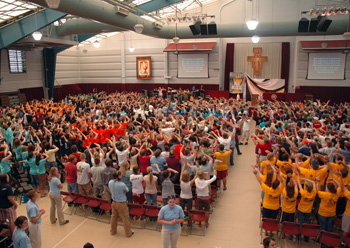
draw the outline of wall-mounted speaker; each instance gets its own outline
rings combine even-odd
[[[324,16],[322,17],[323,16],[318,16],[318,18],[319,22],[317,26],[317,30],[321,32],[326,32],[331,24],[332,22],[333,21]]]
[[[310,21],[306,18],[304,17],[300,19],[298,26],[298,32],[308,32],[309,28],[309,23]]]
[[[189,26],[189,28],[190,28],[193,35],[199,35],[201,33],[201,29],[200,25],[201,27],[201,22],[198,22],[194,23],[195,24]]]
[[[312,18],[310,22],[309,31],[310,32],[316,32],[317,30],[317,26],[319,21],[317,20],[319,19],[313,18]]]
[[[201,35],[208,35],[208,27],[206,23],[202,23],[200,26]]]
[[[217,26],[215,22],[210,22],[208,25],[208,34],[211,35],[217,35]]]

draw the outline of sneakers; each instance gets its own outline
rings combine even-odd
[[[51,222],[51,224],[55,224],[57,222],[57,218],[56,217],[54,222]]]
[[[128,237],[132,237],[133,236],[135,232],[133,231],[132,231],[130,236]]]
[[[241,143],[240,141],[239,145],[243,145],[242,141]]]
[[[241,151],[240,153],[236,154],[238,155],[242,155]]]
[[[247,142],[243,145],[248,145],[248,142]]]
[[[68,221],[70,220],[65,220],[64,222],[59,225],[64,225],[70,222]]]

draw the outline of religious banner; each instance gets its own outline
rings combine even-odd
[[[151,68],[151,56],[147,56],[143,57],[138,57],[136,58],[137,66],[137,79],[147,80],[148,79],[152,79]]]
[[[243,89],[244,73],[238,73],[230,72],[230,94],[241,94],[243,93]]]
[[[260,47],[256,48],[253,48],[253,50],[254,56],[247,56],[247,61],[252,62],[252,67],[254,70],[254,75],[260,75],[260,70],[262,69],[263,63],[268,61],[268,57],[266,56],[262,56],[262,48]]]
[[[285,91],[285,80],[283,79],[252,79],[249,75],[245,74],[245,78],[248,86],[249,91],[251,95],[256,94],[257,94],[262,98],[263,93],[268,92],[280,93],[284,93]]]
[[[270,78],[277,79],[281,78],[282,54],[282,43],[263,43],[259,44],[247,43],[235,43],[234,49],[234,53],[233,72],[243,72],[250,75],[254,78]]]

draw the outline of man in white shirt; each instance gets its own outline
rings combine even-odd
[[[250,134],[250,122],[251,122],[249,118],[250,117],[244,116],[243,121],[243,130],[241,139],[241,143],[239,144],[243,145],[244,141],[245,140],[246,140],[245,145],[248,145],[248,142]]]
[[[92,194],[92,187],[90,181],[91,176],[90,171],[90,166],[89,164],[85,162],[86,156],[83,152],[80,156],[81,161],[77,163],[77,181],[79,193],[84,194],[82,195],[87,195],[91,196]]]

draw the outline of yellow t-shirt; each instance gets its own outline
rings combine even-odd
[[[298,190],[296,189],[293,197],[291,198],[288,197],[285,189],[283,189],[282,194],[284,198],[283,201],[282,207],[282,211],[286,213],[295,213],[296,211],[296,201],[298,194]]]
[[[337,193],[335,193],[319,191],[318,194],[321,199],[321,201],[319,211],[318,213],[322,216],[327,217],[332,217],[336,215],[336,207],[339,196],[338,196],[341,190],[342,189],[338,188]]]
[[[350,175],[346,176],[348,177],[343,178],[343,183],[345,187],[349,190],[350,190]],[[331,183],[335,185],[336,188],[338,188],[338,186],[333,180],[333,178],[330,173],[329,176],[327,179],[327,183]],[[334,179],[339,182],[340,182],[340,178],[338,174],[334,175]],[[339,197],[345,197],[344,192],[345,191],[341,191],[339,194]]]
[[[281,193],[283,189],[283,187],[281,183],[275,190],[271,187],[268,187],[266,184],[262,183],[261,187],[262,189],[265,193],[263,201],[263,207],[267,209],[274,210],[278,210],[280,206],[280,202],[279,201]]]
[[[229,159],[231,152],[232,151],[228,151],[221,153],[222,152],[217,152],[215,153],[215,157],[217,160],[221,160],[222,162],[223,163],[218,163],[217,166],[217,171],[223,171],[228,169],[228,165]]]
[[[311,213],[313,206],[314,201],[316,196],[316,190],[314,187],[313,189],[310,193],[306,190],[302,189],[300,189],[301,199],[298,205],[298,210],[303,213]]]
[[[345,196],[348,200],[346,206],[346,208],[344,214],[348,216],[350,216],[350,199],[349,201],[350,197],[350,191],[348,190],[346,190],[344,194]]]
[[[310,159],[308,159],[303,162],[299,163],[299,165],[301,168],[310,169]],[[296,166],[296,163],[293,163],[294,166]]]
[[[274,160],[266,160],[260,163],[260,167],[263,168],[263,173],[261,174],[266,175],[267,175],[268,171],[272,170],[270,163],[274,165],[276,161],[276,158],[272,159]]]
[[[303,177],[305,178],[316,182],[315,180],[318,176],[320,179],[320,185],[323,185],[328,172],[326,168],[318,169],[320,170],[308,169],[300,168],[300,173],[302,178]]]
[[[279,167],[280,171],[284,174],[286,174],[286,170],[287,168],[291,168],[293,170],[292,166],[288,164],[284,164],[285,161],[283,161],[277,160],[276,166],[277,165]],[[287,161],[290,163],[291,163],[291,160]]]
[[[263,183],[267,182],[266,181],[267,176],[265,175],[260,174],[259,176]],[[273,175],[272,182],[271,183],[275,181],[276,179],[275,175],[274,177]]]

